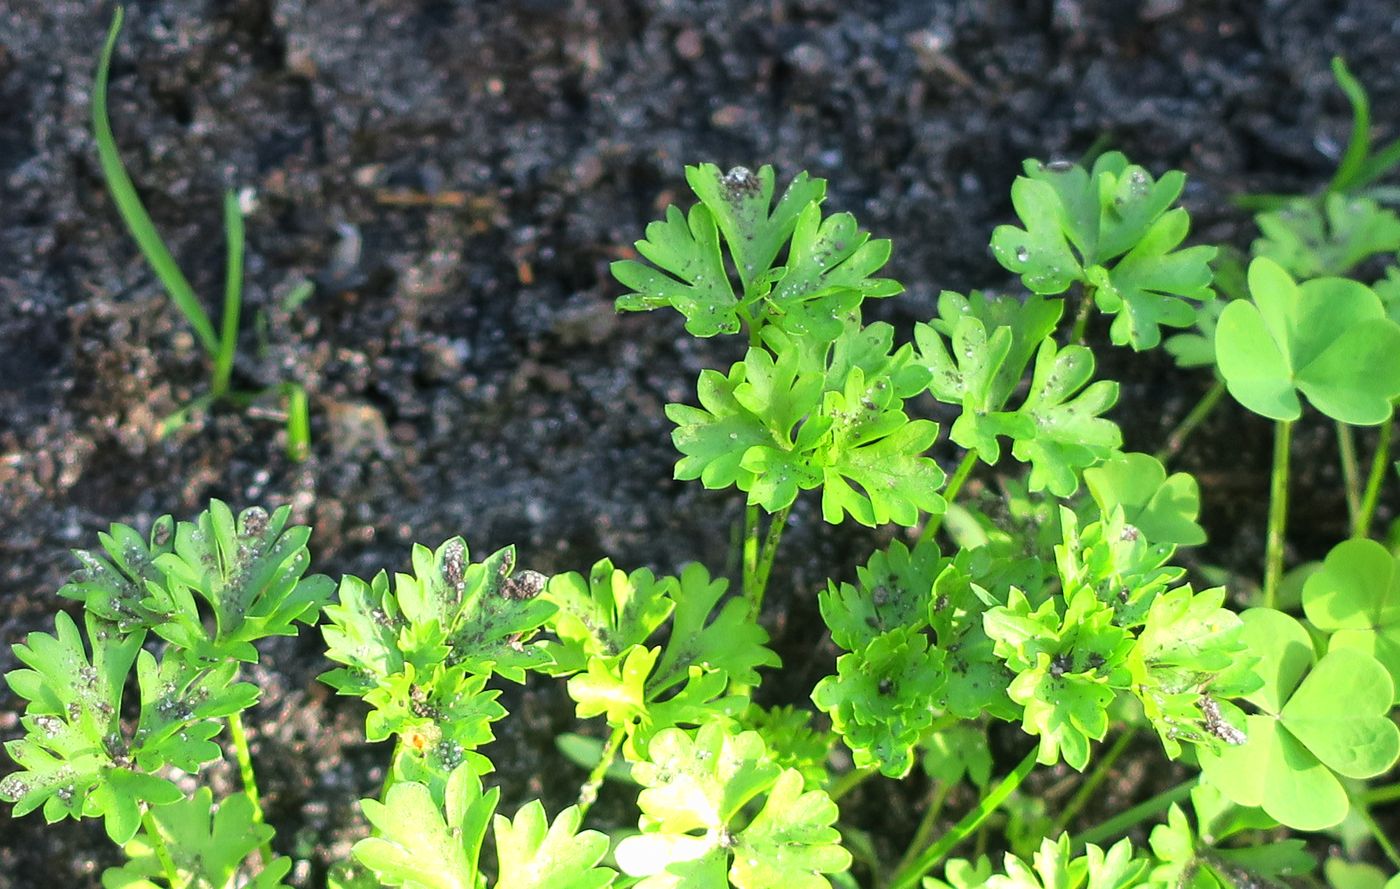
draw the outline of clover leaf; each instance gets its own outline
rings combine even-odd
[[[1101,512],[1106,515],[1118,506],[1123,509],[1125,521],[1153,543],[1191,546],[1206,542],[1205,532],[1196,521],[1200,508],[1199,486],[1189,473],[1179,472],[1168,477],[1162,463],[1150,455],[1137,453],[1119,453],[1111,456],[1101,465],[1084,470],[1084,480]]]
[[[1304,584],[1302,596],[1303,608],[1309,620],[1320,629],[1329,633],[1328,650],[1354,649],[1371,655],[1389,671],[1396,696],[1393,702],[1400,703],[1400,562],[1379,543],[1366,539],[1354,539],[1339,544],[1329,552],[1320,569],[1311,575]]]
[[[828,889],[830,884],[823,874],[844,872],[852,858],[839,844],[840,837],[833,825],[838,815],[836,806],[822,790],[805,790],[800,772],[773,764],[760,736],[753,732],[731,733],[719,724],[708,724],[693,735],[675,728],[660,733],[652,741],[647,760],[634,766],[634,775],[644,788],[639,795],[641,834],[624,839],[616,849],[616,860],[625,874],[642,878],[637,889],[728,889],[767,889],[779,885],[802,889]],[[743,814],[751,804],[759,809],[746,823]]]
[[[1073,345],[1057,348],[1053,340],[1045,339],[1038,351],[1028,394],[1018,412],[1032,421],[1033,435],[1015,440],[1012,451],[1014,458],[1031,464],[1030,491],[1047,490],[1056,496],[1067,497],[1078,489],[1080,471],[1107,457],[1121,446],[1121,434],[1116,424],[1100,416],[1117,401],[1118,384],[1104,379],[1090,383],[1095,362],[1089,348]]]
[[[1249,410],[1275,420],[1296,420],[1301,414],[1300,393],[1328,417],[1354,425],[1377,425],[1391,417],[1393,398],[1400,394],[1400,326],[1388,318],[1377,296],[1365,286],[1345,278],[1317,278],[1298,285],[1280,265],[1262,257],[1249,264],[1248,279],[1252,301],[1238,300],[1225,307],[1216,330],[1217,362],[1231,395]]]
[[[1177,249],[1189,230],[1189,217],[1183,208],[1170,209],[1183,190],[1185,175],[1171,170],[1156,181],[1143,168],[1128,164],[1122,153],[1110,152],[1098,157],[1090,172],[1077,165],[1028,161],[1012,188],[1012,204],[1025,227],[999,226],[992,236],[993,253],[1003,266],[1020,276],[1028,289],[1043,296],[1064,293],[1075,281],[1087,286],[1100,310],[1116,316],[1109,332],[1113,343],[1141,350],[1159,344],[1161,326],[1186,327],[1195,319],[1195,308],[1185,300],[1207,300],[1212,297],[1210,263],[1216,248],[1204,246]]]
[[[1251,609],[1242,615],[1245,642],[1261,660],[1256,669],[1265,684],[1244,697],[1260,711],[1245,717],[1229,705],[1231,721],[1243,720],[1246,744],[1198,751],[1205,779],[1239,805],[1258,806],[1282,824],[1302,830],[1319,830],[1340,823],[1350,809],[1347,795],[1337,775],[1363,779],[1386,771],[1400,758],[1400,730],[1387,716],[1394,696],[1391,679],[1382,664],[1363,652],[1347,648],[1334,649],[1317,661],[1308,632],[1293,617],[1268,609]]]
[[[1400,250],[1400,217],[1392,210],[1380,208],[1373,199],[1331,193],[1326,196],[1321,207],[1314,200],[1298,199],[1282,209],[1258,214],[1255,220],[1263,236],[1251,245],[1253,255],[1273,260],[1296,278],[1303,279],[1327,276],[1345,276],[1357,265],[1371,256]]]

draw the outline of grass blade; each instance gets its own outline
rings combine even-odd
[[[241,308],[241,294],[245,238],[242,213],[237,196],[231,190],[225,194],[224,207],[224,217],[227,246],[227,260],[222,321],[219,336],[218,350],[214,358],[214,368],[211,388],[216,397],[224,395],[228,390],[236,349]]]
[[[1338,56],[1332,59],[1332,70],[1339,86],[1351,105],[1353,116],[1352,128],[1348,143],[1336,172],[1328,188],[1328,192],[1346,192],[1354,186],[1369,153],[1370,131],[1370,112],[1369,99],[1363,86],[1350,72],[1342,58]]]
[[[117,6],[98,67],[92,101],[92,121],[101,167],[108,187],[119,212],[144,256],[154,270],[171,298],[185,316],[208,354],[215,357],[219,350],[219,342],[209,318],[187,280],[157,232],[137,193],[118,152],[107,114],[107,92],[110,63],[124,17],[122,8]]]

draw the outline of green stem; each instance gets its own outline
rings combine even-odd
[[[402,735],[396,735],[394,747],[387,767],[378,798],[381,803],[387,803],[388,794],[395,781],[397,765],[404,749],[404,741]]]
[[[1094,770],[1086,780],[1082,783],[1056,819],[1048,833],[1052,837],[1056,837],[1065,830],[1107,778],[1111,769],[1117,760],[1126,750],[1136,735],[1136,728],[1129,726],[1118,737],[1110,748],[1100,759]]]
[[[1269,608],[1276,608],[1279,587],[1283,576],[1285,535],[1287,518],[1287,500],[1292,421],[1278,421],[1275,428],[1275,442],[1271,477],[1270,498],[1266,544],[1266,560],[1263,595],[1263,606]]]
[[[1076,851],[1081,850],[1090,843],[1099,843],[1118,836],[1137,824],[1166,810],[1173,804],[1185,800],[1198,782],[1198,777],[1194,777],[1157,795],[1073,837],[1072,846]]]
[[[1197,403],[1170,433],[1163,448],[1154,455],[1158,460],[1163,462],[1179,453],[1190,436],[1213,412],[1222,400],[1226,390],[1224,383],[1217,379]]]
[[[609,769],[615,760],[621,744],[625,736],[625,727],[619,726],[614,728],[603,749],[600,760],[594,767],[579,791],[577,805],[580,820],[585,816],[595,801]]]
[[[264,813],[261,805],[246,732],[239,712],[234,712],[228,716],[230,730],[244,793],[252,807],[252,821],[255,825],[264,823]],[[273,857],[270,841],[265,841],[260,848],[260,855],[264,866],[270,863]]]
[[[310,447],[309,407],[306,391],[301,385],[294,383],[285,384],[287,403],[286,432],[287,436],[286,451],[289,458],[296,462],[300,462],[308,456]]]
[[[957,782],[939,782],[930,799],[929,805],[908,848],[896,867],[896,872],[901,872],[909,866],[916,851],[926,846],[949,794]]]
[[[1381,485],[1389,468],[1393,428],[1393,421],[1387,420],[1381,427],[1360,510],[1356,515],[1353,530],[1353,537],[1369,537],[1370,528],[1378,501]]]
[[[963,485],[975,466],[978,457],[975,449],[968,449],[945,488],[942,495],[947,505],[951,505],[955,500]],[[920,536],[919,543],[921,544],[932,541],[940,527],[946,514],[946,505],[945,512],[937,515],[930,516]]]
[[[1361,491],[1360,474],[1354,434],[1351,427],[1337,420],[1336,425],[1338,449],[1344,484],[1344,493],[1349,515],[1354,527],[1359,515],[1361,503]]]
[[[759,547],[759,507],[755,504],[748,504],[745,510],[744,532],[742,555],[742,589],[745,596],[751,600],[756,581]]]
[[[838,801],[857,787],[867,779],[877,773],[877,769],[871,768],[855,769],[840,776],[832,783],[828,791],[828,796],[834,801]]]
[[[1370,789],[1363,793],[1360,798],[1363,805],[1370,807],[1400,801],[1400,781],[1386,786]]]
[[[1377,844],[1394,867],[1400,868],[1400,852],[1387,836],[1366,807],[1360,805],[1357,809],[1358,814],[1370,831]]]
[[[211,388],[215,397],[221,397],[228,391],[237,343],[242,291],[244,240],[243,219],[237,196],[231,191],[225,194],[224,215],[227,249],[224,301],[218,347],[215,354]]]
[[[1085,340],[1087,332],[1087,325],[1094,302],[1094,289],[1086,284],[1083,288],[1080,301],[1072,330],[1071,342],[1082,345]]]
[[[183,885],[179,876],[179,872],[174,863],[167,846],[152,815],[151,809],[148,805],[142,813],[142,823],[153,850],[171,888],[178,889]]]
[[[790,504],[771,517],[763,546],[758,558],[755,575],[755,584],[751,600],[751,614],[754,620],[758,619],[777,550],[791,510]]]
[[[889,889],[912,889],[960,843],[975,831],[981,824],[1025,779],[1035,767],[1038,749],[1032,749],[1015,768],[951,829],[915,859],[911,865],[900,869],[890,883]]]

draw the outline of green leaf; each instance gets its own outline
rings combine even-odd
[[[167,515],[156,519],[147,538],[143,538],[134,528],[114,523],[107,533],[99,534],[102,554],[79,550],[74,552],[83,568],[73,573],[59,591],[59,595],[81,601],[88,612],[117,625],[118,632],[127,633],[141,627],[152,629],[166,620],[173,609],[165,589],[165,573],[156,564],[156,558],[172,550],[175,522]]]
[[[642,311],[671,306],[686,317],[686,330],[696,336],[707,337],[722,333],[735,333],[740,330],[739,303],[733,292],[720,248],[718,231],[713,216],[704,205],[695,205],[685,215],[675,206],[668,207],[664,221],[651,222],[647,227],[645,239],[636,242],[637,251],[658,268],[633,260],[616,261],[611,266],[612,275],[631,292],[616,298],[617,311]]]
[[[748,604],[740,597],[731,598],[720,606],[720,601],[729,586],[724,578],[712,579],[707,569],[700,563],[690,563],[683,567],[676,589],[676,604],[671,631],[656,672],[656,691],[665,690],[686,676],[689,668],[695,666],[712,671],[722,671],[733,684],[755,688],[760,682],[758,667],[780,667],[782,661],[767,647],[768,633],[749,617]]]
[[[1328,276],[1346,276],[1359,264],[1374,255],[1400,250],[1400,218],[1394,211],[1382,208],[1372,199],[1333,193],[1326,195],[1322,207],[1314,200],[1301,199],[1280,210],[1257,214],[1255,220],[1263,236],[1251,245],[1253,255],[1275,261],[1297,279],[1304,279]]]
[[[803,211],[820,203],[825,198],[826,180],[811,178],[803,171],[796,175],[775,207],[771,205],[775,188],[773,167],[765,165],[755,174],[742,167],[735,167],[725,174],[713,163],[687,167],[685,171],[687,182],[714,219],[724,236],[740,278],[746,291],[767,273],[793,232]]]
[[[533,800],[520,809],[513,820],[497,814],[494,819],[499,875],[495,885],[496,889],[599,889],[612,884],[616,874],[611,869],[597,866],[609,850],[608,836],[596,831],[579,831],[582,815],[576,807],[568,807],[550,824],[541,803]]]
[[[1150,542],[1189,546],[1206,542],[1205,532],[1196,521],[1200,508],[1199,488],[1193,476],[1183,472],[1172,474],[1169,478],[1161,462],[1147,454],[1121,453],[1111,456],[1099,466],[1086,469],[1083,474],[1090,493],[1105,516],[1121,506],[1126,521],[1144,535]]]
[[[1398,698],[1393,703],[1400,703],[1400,559],[1395,558],[1380,544],[1372,540],[1356,539],[1341,543],[1331,550],[1320,569],[1309,577],[1303,587],[1302,602],[1307,617],[1316,627],[1330,633],[1328,650],[1354,649],[1372,655],[1389,673]]]
[[[583,669],[589,657],[618,655],[631,646],[645,642],[671,614],[675,606],[673,599],[676,582],[674,578],[658,578],[648,569],[637,569],[629,574],[615,568],[610,560],[604,559],[594,564],[587,579],[575,572],[552,576],[542,597],[559,608],[550,619],[550,626],[559,637],[560,642],[544,644],[555,663],[548,668],[551,673],[567,675]]]
[[[748,365],[741,361],[732,366],[728,376],[708,369],[701,372],[697,385],[700,408],[679,404],[667,404],[666,415],[678,428],[672,432],[673,443],[682,456],[675,467],[675,478],[682,480],[700,479],[707,489],[721,489],[731,486],[747,491],[753,488],[755,473],[742,467],[742,460],[750,448],[770,444],[772,437],[763,420],[735,399],[735,390],[744,383]]]
[[[1095,361],[1089,349],[1074,344],[1057,349],[1053,340],[1046,339],[1039,349],[1028,395],[1019,412],[1034,424],[1034,435],[1014,441],[1012,452],[1016,459],[1031,464],[1030,491],[1048,490],[1054,496],[1067,497],[1078,489],[1080,471],[1107,457],[1121,446],[1121,434],[1116,424],[1100,416],[1117,402],[1118,383],[1102,380],[1090,383]]]
[[[1338,824],[1348,814],[1348,798],[1334,771],[1348,777],[1369,777],[1387,770],[1400,756],[1400,730],[1388,717],[1393,691],[1389,675],[1379,663],[1364,653],[1346,649],[1331,651],[1316,665],[1307,632],[1294,619],[1267,609],[1253,609],[1242,614],[1247,642],[1261,659],[1256,671],[1264,678],[1264,686],[1245,697],[1262,711],[1243,718],[1247,743],[1215,750],[1201,749],[1199,754],[1205,778],[1239,805],[1257,806],[1282,823],[1301,830],[1318,830]]]
[[[1300,393],[1328,417],[1354,425],[1377,425],[1391,417],[1391,400],[1400,393],[1400,326],[1386,317],[1378,297],[1366,286],[1343,278],[1318,278],[1299,285],[1275,262],[1261,258],[1250,264],[1249,281],[1252,301],[1237,300],[1224,309],[1216,332],[1217,362],[1231,394],[1249,410],[1275,420],[1296,420],[1301,414]]]
[[[637,764],[634,773],[645,788],[638,797],[642,834],[623,839],[615,853],[623,872],[641,879],[639,889],[674,887],[764,889],[778,884],[803,889],[827,889],[831,884],[822,874],[841,873],[850,866],[851,856],[841,848],[834,824],[838,814],[834,803],[820,790],[804,791],[800,773],[773,765],[760,737],[751,731],[733,735],[718,724],[709,724],[693,735],[674,728],[658,734],[652,741],[647,762]],[[748,805],[762,805],[746,824],[742,814]]]
[[[894,540],[887,549],[874,552],[866,565],[857,569],[858,581],[856,585],[828,581],[828,588],[819,594],[819,609],[835,643],[847,651],[862,650],[877,637],[896,628],[920,629],[927,623],[926,612],[935,581],[947,563],[932,543],[919,543],[912,552],[902,541]]]
[[[483,838],[500,794],[497,787],[483,793],[479,778],[464,765],[451,774],[446,786],[445,813],[439,810],[427,786],[414,782],[399,782],[390,787],[384,804],[372,799],[361,800],[361,806],[377,835],[357,842],[351,851],[357,860],[372,870],[383,885],[420,889],[478,889],[478,861]]]

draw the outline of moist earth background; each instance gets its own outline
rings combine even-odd
[[[932,316],[940,289],[1016,289],[986,249],[992,227],[1012,218],[1007,191],[1024,158],[1076,158],[1094,145],[1118,148],[1153,171],[1185,169],[1194,241],[1249,245],[1253,223],[1229,199],[1245,191],[1309,191],[1326,180],[1346,139],[1349,113],[1327,67],[1341,53],[1368,88],[1384,136],[1400,121],[1400,5],[1380,0],[895,3],[775,0],[769,2],[161,0],[131,4],[112,72],[110,111],[119,146],[152,215],[212,315],[223,275],[221,192],[247,189],[246,298],[235,385],[247,391],[294,379],[311,393],[313,453],[303,464],[286,460],[274,402],[247,411],[218,407],[161,441],[158,422],[201,393],[207,365],[197,343],[128,238],[101,180],[89,124],[90,81],[111,10],[103,3],[4,0],[0,41],[0,672],[17,666],[9,646],[50,625],[73,547],[91,547],[110,521],[146,526],[161,513],[188,519],[214,496],[238,506],[291,504],[296,520],[313,524],[314,570],[334,575],[403,569],[411,544],[464,535],[475,558],[516,543],[522,565],[546,572],[585,570],[598,558],[671,572],[690,559],[723,569],[739,508],[733,495],[675,481],[665,403],[691,399],[697,372],[738,358],[737,339],[691,340],[674,313],[616,316],[608,270],[670,201],[689,202],[684,164],[775,165],[781,183],[801,168],[830,180],[828,203],[896,244],[889,270],[909,291],[867,309],[908,337],[912,323]],[[302,858],[293,881],[312,886],[366,829],[354,801],[377,791],[388,747],[363,743],[363,708],[313,681],[326,666],[317,632],[273,642],[252,674],[265,693],[248,722],[276,849]],[[813,600],[827,576],[845,577],[893,532],[829,528],[808,496],[793,510],[764,617],[786,667],[759,691],[764,703],[799,703],[835,662]],[[1182,558],[1249,576],[1261,564],[1270,428],[1227,401],[1173,465],[1198,473],[1211,543]],[[556,758],[552,737],[578,727],[560,686],[536,680],[503,693],[510,714],[490,749],[507,812],[538,795],[553,813],[571,802],[583,773]],[[11,818],[0,812],[0,889],[97,885],[101,868],[120,860],[98,825]],[[1207,376],[1107,346],[1098,323],[1099,374],[1124,384],[1115,417],[1130,448],[1151,451],[1208,386]],[[1347,534],[1330,428],[1310,421],[1297,432],[1290,558],[1315,558]],[[907,842],[927,787],[918,776],[903,785],[875,781],[842,807],[888,861]],[[1153,742],[1137,742],[1084,822],[1093,822],[1177,778]],[[626,792],[606,787],[594,818],[621,825],[636,817]],[[0,688],[0,738],[17,737],[19,700]],[[1034,780],[1053,808],[1074,785],[1052,769]],[[992,735],[1004,770],[1026,743],[1014,728]],[[290,311],[282,301],[305,279],[315,295]],[[917,409],[946,422],[947,412],[927,399]],[[212,776],[226,790],[234,777],[226,766]]]

